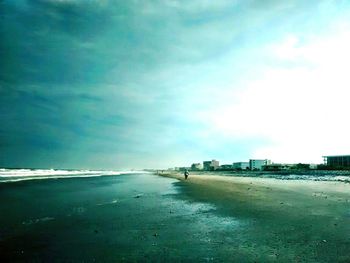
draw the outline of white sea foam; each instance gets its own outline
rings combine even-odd
[[[32,219],[22,222],[23,225],[30,225],[39,223],[44,222],[51,221],[55,219],[56,218],[50,217],[44,217],[42,218]]]
[[[96,170],[61,170],[47,169],[49,170],[41,169],[10,169],[0,168],[0,182],[13,182],[26,180],[43,179],[57,179],[62,178],[85,177],[92,177],[114,175],[127,174],[136,173],[140,173],[140,171],[114,171],[108,170],[110,171]]]
[[[114,200],[102,203],[95,204],[98,206],[101,206],[113,204],[115,204],[119,201],[116,199],[114,199]]]

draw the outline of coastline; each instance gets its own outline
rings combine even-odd
[[[283,180],[264,178],[232,177],[190,174],[189,179],[185,181],[182,174],[163,174],[163,177],[149,173],[141,174],[50,180],[32,180],[2,184],[0,194],[0,209],[7,217],[0,217],[0,260],[5,261],[61,261],[166,262],[349,262],[350,233],[349,192],[349,184],[334,182]]]
[[[248,202],[252,205],[258,204],[258,206],[267,206],[271,209],[281,209],[287,206],[290,208],[300,208],[307,207],[309,203],[317,207],[327,207],[333,202],[338,205],[341,204],[350,204],[350,185],[347,183],[336,181],[291,180],[282,180],[274,178],[246,177],[234,176],[216,175],[212,173],[205,174],[191,173],[187,181],[181,173],[174,172],[172,173],[163,173],[157,175],[173,178],[179,180],[182,185],[194,191],[197,187],[198,192],[201,187],[202,192],[208,194],[212,192],[212,200],[225,198],[231,201]],[[205,197],[204,193],[201,197]]]
[[[186,182],[182,174],[173,172],[159,175],[178,179],[178,184],[183,187],[184,198],[215,205],[217,212],[225,216],[230,216],[250,222],[254,236],[252,243],[266,242],[265,246],[275,248],[274,260],[286,260],[314,262],[350,261],[350,254],[347,249],[350,245],[350,239],[348,235],[350,231],[350,187],[348,183],[333,181],[291,180],[283,180],[272,178],[246,177],[215,175],[211,173],[205,174],[192,172]]]
[[[274,178],[284,180],[292,180],[299,179],[304,180],[327,181],[337,181],[350,183],[350,170],[305,170],[301,169],[301,170],[296,169],[294,170],[268,171],[248,171],[240,170],[242,171],[229,170],[225,170],[205,171],[201,170],[193,171],[189,171],[191,174],[198,175],[226,176],[231,177],[237,177],[260,178]],[[160,175],[163,174],[174,175],[178,174],[179,175],[183,174],[183,172],[177,171],[161,170],[157,170],[156,173]]]

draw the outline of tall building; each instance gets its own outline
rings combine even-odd
[[[323,156],[325,164],[330,167],[335,168],[350,168],[350,155],[338,155],[336,156]]]
[[[262,170],[265,165],[267,165],[271,164],[271,160],[265,159],[250,159],[249,162],[249,166],[250,170]]]
[[[219,161],[218,161],[214,159],[210,161],[203,161],[203,169],[208,171],[211,170],[215,170],[219,168]]]

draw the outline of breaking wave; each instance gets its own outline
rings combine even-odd
[[[66,170],[44,169],[8,169],[0,168],[0,183],[9,182],[13,182],[26,180],[45,179],[73,178],[78,177],[91,177],[104,176],[125,174],[140,173],[140,171],[114,171],[92,170]]]

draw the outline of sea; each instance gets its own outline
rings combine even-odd
[[[74,170],[52,169],[14,169],[0,168],[0,183],[10,182],[14,182],[28,180],[51,179],[69,178],[86,177],[90,177],[107,176],[125,174],[140,173],[140,171],[124,171],[102,170]],[[143,170],[142,173],[146,173]]]
[[[296,173],[290,172],[291,173],[269,172],[245,172],[231,175],[231,176],[250,177],[270,178],[282,180],[297,180],[320,181],[328,181],[337,182],[350,183],[350,176],[349,171],[314,171],[305,171],[305,173],[301,172]]]

